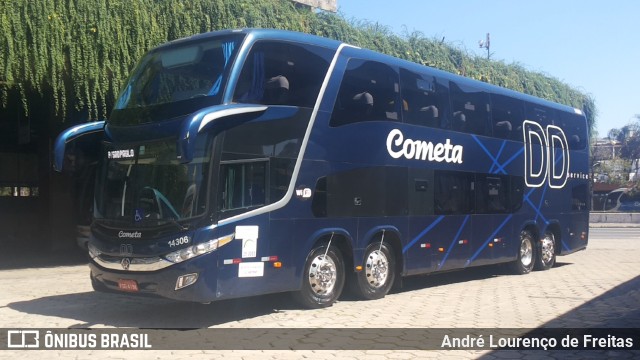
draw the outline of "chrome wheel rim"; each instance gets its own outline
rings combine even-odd
[[[323,254],[315,257],[311,263],[310,267],[308,280],[312,290],[317,294],[322,295],[332,292],[337,280],[337,273],[336,264],[330,256],[326,256]]]
[[[523,266],[527,267],[531,265],[533,258],[533,248],[530,239],[526,238],[524,238],[521,243],[520,252],[520,260]]]
[[[541,261],[546,265],[550,264],[553,258],[555,251],[554,246],[553,235],[547,234],[541,241]]]
[[[386,283],[389,272],[389,263],[387,257],[383,252],[379,250],[375,250],[369,254],[366,263],[366,268],[365,272],[367,281],[372,287],[377,288],[383,287]]]

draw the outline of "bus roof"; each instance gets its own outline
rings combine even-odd
[[[272,40],[290,41],[313,44],[331,49],[337,50],[342,42],[314,35],[294,31],[270,29],[242,28],[244,29],[227,30],[223,30],[204,33],[174,40],[159,46],[156,49],[173,46],[180,43],[207,39],[213,37],[237,34],[244,34],[252,39],[259,40],[267,39]]]
[[[419,72],[428,72],[459,84],[477,88],[493,94],[503,95],[565,112],[583,115],[582,110],[566,105],[561,104],[506,88],[466,77],[384,54],[374,51],[353,46],[353,51],[365,59],[375,60],[392,65],[399,66]],[[271,40],[288,41],[311,44],[337,50],[343,42],[305,33],[285,30],[246,28],[243,29],[214,31],[175,40],[159,46],[153,50],[177,45],[186,42],[201,40],[213,37],[237,34],[245,34],[250,41],[265,40]]]

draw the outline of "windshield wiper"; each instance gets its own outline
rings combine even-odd
[[[131,227],[132,223],[131,221],[126,219],[127,218],[94,218],[94,221],[102,226],[113,228]]]
[[[189,228],[189,226],[185,226],[183,225],[175,219],[171,218],[167,219],[161,219],[158,221],[167,221],[167,222],[176,226],[181,230],[188,230]]]
[[[165,225],[172,225],[176,227],[181,231],[188,230],[190,226],[186,225],[186,226],[181,224],[180,222],[173,218],[165,218],[161,219],[144,219],[136,223],[139,224],[150,224],[154,225],[158,227],[161,227]]]

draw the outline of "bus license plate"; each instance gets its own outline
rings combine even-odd
[[[136,281],[134,280],[123,279],[119,279],[118,282],[118,288],[123,291],[131,292],[135,292],[139,291],[138,285]]]

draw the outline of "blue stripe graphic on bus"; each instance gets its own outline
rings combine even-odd
[[[506,146],[506,140],[503,140],[500,147],[498,152],[495,157],[492,154],[489,150],[480,140],[475,134],[471,136],[492,161],[492,164],[487,173],[496,174],[500,173],[507,174],[505,167],[507,166],[517,158],[524,152],[524,147],[519,148],[513,155],[502,163],[499,162],[499,159]]]
[[[489,173],[493,173],[494,166],[498,168],[495,173],[502,170],[503,174],[505,172],[503,171],[504,165],[501,166],[497,164],[497,159],[492,165],[490,169],[489,168]],[[503,140],[500,148],[495,158],[498,159],[499,159],[504,149],[506,144],[506,140]]]
[[[438,270],[440,270],[444,265],[448,257],[458,241],[463,230],[470,217],[468,214],[464,219],[457,232],[449,247],[442,260],[439,266],[438,265]]]
[[[503,141],[502,146],[499,151],[497,155],[494,157],[484,144],[480,141],[476,135],[472,135],[472,137],[476,142],[492,161],[493,163],[489,171],[491,173],[491,169],[495,166],[499,167],[499,169],[495,172],[496,174],[499,170],[500,171],[504,174],[508,174],[504,170],[500,165],[498,161],[498,159],[503,148],[505,144],[505,141]]]
[[[496,174],[500,171],[503,171],[504,173],[503,169],[513,161],[521,154],[524,152],[524,147],[522,147],[501,165],[498,165],[498,168],[492,173]]]
[[[482,245],[483,246],[479,247],[475,254],[466,262],[465,267],[470,265],[479,255],[482,251],[486,249],[488,244],[493,240],[495,236],[509,221],[513,216],[514,215],[508,215],[505,219],[495,230],[485,241]]]
[[[435,227],[438,223],[444,219],[444,216],[441,215],[432,223],[426,228],[410,242],[403,248],[403,253],[405,253],[418,241],[425,235]]]
[[[536,213],[536,217],[535,217],[534,221],[537,221],[539,216],[543,220],[545,224],[549,223],[545,217],[542,213],[540,209],[544,203],[544,199],[546,191],[548,187],[546,185],[543,189],[542,196],[540,197],[540,201],[538,205],[537,206],[531,201],[530,196],[533,192],[539,188],[536,188],[532,189],[527,195],[526,194],[524,199],[531,207]]]
[[[538,206],[535,210],[536,210],[536,214],[535,221],[537,221],[539,216],[543,220],[545,224],[549,223],[545,216],[542,214],[541,209],[543,205],[545,202],[545,197],[548,187],[546,184],[543,189],[541,197]]]

